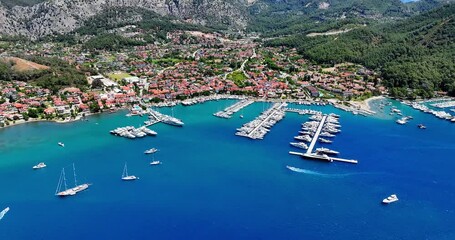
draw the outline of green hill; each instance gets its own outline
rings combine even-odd
[[[328,36],[310,37],[301,34],[269,42],[266,44],[275,45],[283,44],[299,48],[305,56],[317,62],[330,64],[348,61],[359,63],[379,71],[388,84],[392,89],[392,94],[399,97],[419,95],[429,97],[434,90],[448,91],[451,95],[455,95],[455,4],[451,4],[420,15],[396,22],[365,27],[360,27],[344,34]],[[417,90],[411,92],[408,88]]]

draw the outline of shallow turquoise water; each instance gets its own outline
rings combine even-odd
[[[260,142],[234,136],[235,129],[258,115],[269,104],[255,103],[228,120],[212,117],[213,113],[229,105],[232,101],[218,101],[187,107],[174,107],[174,115],[185,122],[185,127],[181,128],[159,124],[151,128],[158,132],[158,136],[132,140],[115,137],[109,134],[109,130],[120,126],[141,124],[147,118],[125,117],[126,112],[94,116],[88,121],[67,124],[33,123],[0,130],[0,210],[7,206],[12,209],[0,222],[0,239],[60,239],[63,234],[66,239],[260,239],[454,239],[455,178],[452,172],[455,166],[455,125],[394,102],[405,114],[415,116],[408,125],[400,126],[394,122],[395,117],[384,114],[367,118],[346,113],[330,107],[310,107],[327,113],[334,112],[341,115],[342,132],[330,147],[341,152],[341,157],[359,159],[358,165],[309,161],[288,154],[290,141],[308,117],[290,113]],[[93,183],[89,190],[67,199],[56,198],[54,194],[62,167],[66,167],[69,177],[73,161],[76,166],[79,182]],[[150,167],[151,157],[142,153],[152,146],[160,149],[155,158],[163,162],[162,166]],[[130,173],[141,178],[135,182],[121,182],[120,177],[126,160]],[[379,201],[393,193],[399,194],[400,202],[383,207]],[[49,166],[35,172],[30,167],[42,161]],[[286,169],[286,165],[305,169],[308,173],[297,173]],[[428,128],[421,131],[415,126],[423,122]],[[158,109],[164,113],[171,113],[171,108]],[[65,149],[57,145],[58,141],[65,142]],[[72,178],[68,177],[68,183],[73,184]]]

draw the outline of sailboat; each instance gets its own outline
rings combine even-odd
[[[77,185],[77,181],[75,167],[74,162],[73,165],[73,169],[74,177],[75,187],[71,188],[68,189],[66,181],[65,170],[63,167],[60,177],[55,194],[57,196],[63,197],[76,195],[77,193],[85,190],[88,189],[90,184],[86,184]],[[62,187],[64,187],[64,190],[62,190]]]
[[[127,163],[125,163],[124,169],[122,175],[122,180],[126,181],[130,181],[138,179],[140,179],[133,175],[129,176],[128,174],[127,167]]]

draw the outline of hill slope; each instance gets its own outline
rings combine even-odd
[[[363,28],[359,28],[344,34],[334,36],[308,37],[301,35],[297,35],[281,40],[276,40],[268,44],[274,45],[285,44],[297,47],[309,58],[319,62],[332,64],[347,61],[360,63],[380,71],[396,96],[417,95],[429,96],[433,90],[441,90],[448,91],[451,95],[455,95],[455,3],[396,23],[379,25]],[[412,93],[406,90],[407,88],[420,89]]]

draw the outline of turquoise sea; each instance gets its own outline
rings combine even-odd
[[[0,210],[8,206],[12,208],[0,222],[0,239],[279,239],[455,239],[455,139],[455,124],[432,117],[395,102],[393,103],[406,114],[415,118],[403,126],[396,124],[388,109],[373,117],[356,116],[330,107],[289,106],[314,109],[341,115],[342,134],[338,134],[330,148],[341,152],[340,157],[358,159],[360,164],[331,163],[305,160],[287,153],[294,149],[288,145],[308,117],[290,113],[262,140],[251,140],[234,135],[235,129],[258,116],[269,103],[254,103],[228,120],[214,117],[213,113],[229,105],[234,101],[215,101],[188,107],[178,106],[173,109],[174,114],[186,123],[182,128],[159,124],[150,128],[158,132],[158,136],[134,140],[123,139],[109,134],[109,130],[126,125],[139,126],[147,117],[125,117],[126,111],[93,116],[88,120],[65,124],[41,122],[0,129]],[[71,168],[73,162],[76,166],[78,181],[92,183],[90,189],[75,196],[63,199],[54,196],[61,169],[65,166],[69,185],[73,184]],[[150,166],[151,157],[142,153],[151,146],[160,149],[154,158],[163,162],[161,166]],[[134,182],[122,182],[120,178],[126,161],[130,173],[141,178]],[[385,206],[379,202],[394,192],[401,201]],[[37,171],[32,170],[32,166],[44,161],[48,167]],[[286,165],[304,169],[303,173],[290,171]],[[420,122],[428,128],[422,131],[416,127]],[[161,108],[161,112],[170,114],[171,108]],[[64,148],[58,146],[56,142],[65,142]]]

